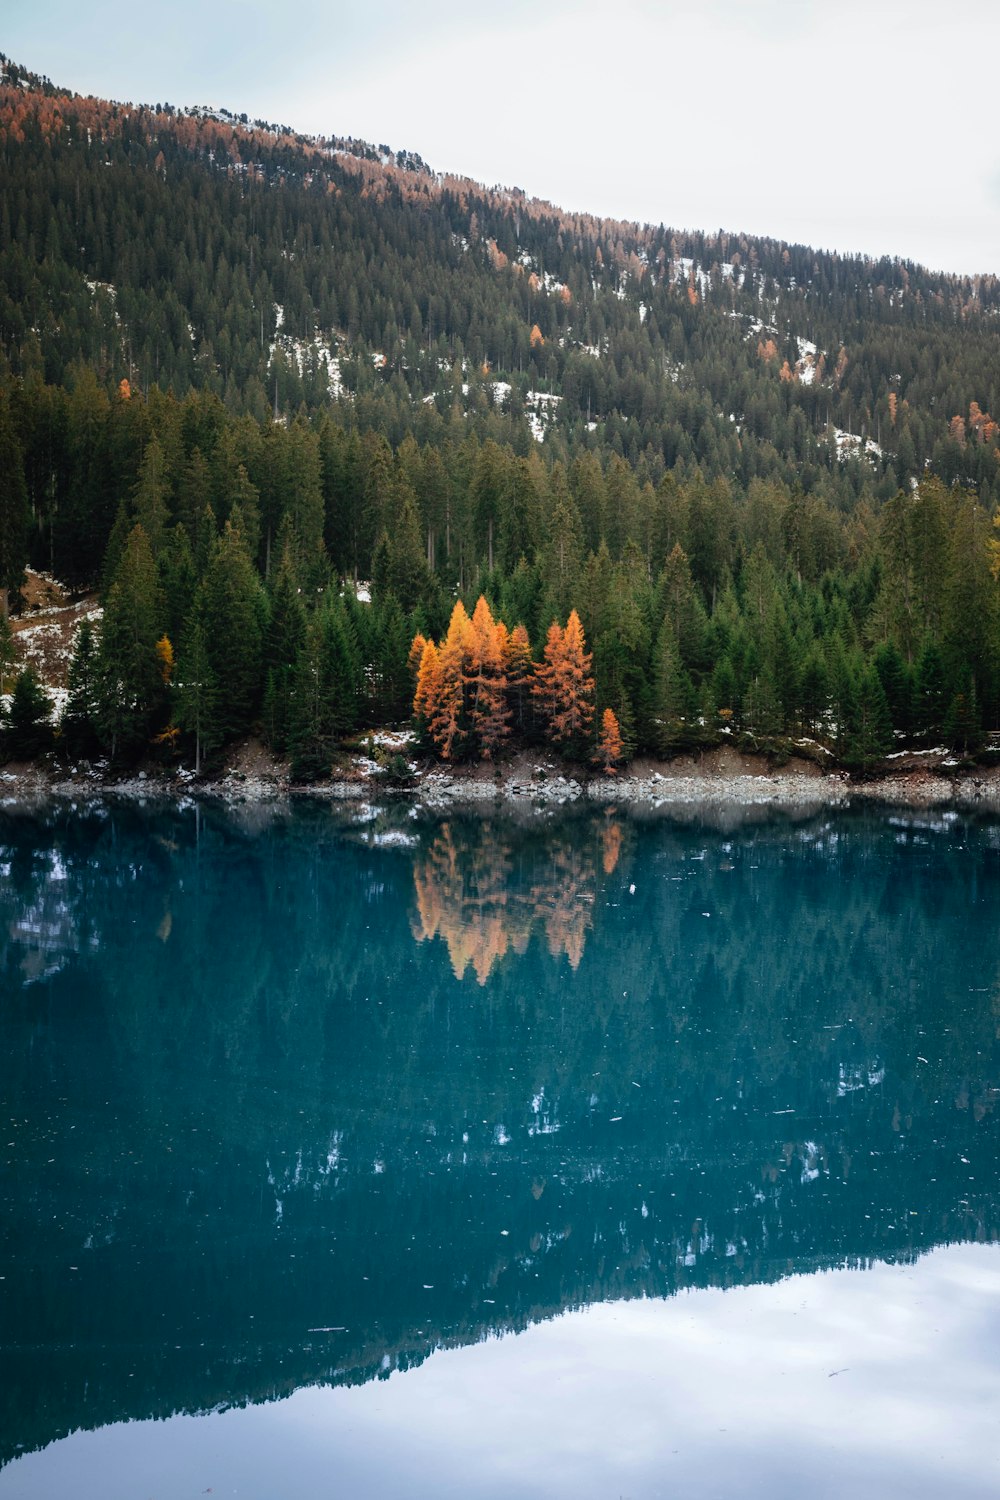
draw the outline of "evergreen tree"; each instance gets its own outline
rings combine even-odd
[[[9,593],[20,588],[24,575],[24,565],[27,560],[29,515],[23,456],[14,426],[8,402],[0,392],[0,617],[7,618]]]
[[[197,582],[194,559],[187,530],[178,523],[166,535],[157,558],[157,569],[161,593],[163,598],[165,632],[171,640],[180,640],[193,603]]]
[[[669,756],[692,738],[692,727],[689,721],[691,706],[691,686],[682,665],[673,621],[669,615],[664,618],[657,640],[654,656],[654,680],[652,706],[653,743],[660,754]]]
[[[938,644],[933,638],[927,638],[918,658],[914,689],[914,717],[917,730],[925,738],[934,739],[942,732],[949,701],[943,660]]]
[[[74,756],[92,756],[99,747],[100,695],[100,662],[98,646],[90,619],[84,618],[76,633],[69,667],[67,700],[60,724],[61,737],[68,753]]]
[[[0,696],[8,694],[13,681],[16,656],[13,633],[6,613],[0,611]]]
[[[872,665],[863,672],[857,691],[855,715],[849,731],[845,762],[866,773],[888,753],[892,745],[892,725],[888,702],[877,671]]]
[[[220,690],[211,662],[200,611],[194,609],[182,640],[174,680],[174,715],[177,726],[195,738],[195,775],[201,774],[205,757],[222,742],[222,717],[220,713]]]
[[[953,696],[943,724],[943,736],[948,747],[967,755],[982,747],[983,736],[975,690],[974,680],[970,678],[968,689]]]
[[[250,560],[238,526],[231,517],[214,546],[196,601],[212,678],[221,688],[218,710],[218,732],[221,743],[248,733],[261,703],[263,689],[262,668],[264,636],[267,615],[266,596]]]
[[[405,613],[412,610],[429,585],[429,573],[420,532],[420,526],[414,497],[408,487],[403,492],[391,535],[387,536],[383,588],[391,589]]]
[[[286,546],[272,585],[263,652],[263,665],[266,686],[264,712],[265,739],[280,754],[286,749],[296,675],[300,656],[306,642],[306,618],[296,581],[291,546]]]
[[[132,509],[136,522],[142,526],[149,541],[153,555],[157,557],[169,520],[169,503],[170,495],[165,456],[160,440],[155,435],[150,442],[143,458],[134,492]]]
[[[16,678],[3,739],[5,753],[9,759],[30,760],[44,753],[52,744],[51,704],[33,667],[29,665],[22,670]]]
[[[98,728],[103,743],[108,746],[113,756],[132,753],[148,741],[154,714],[163,705],[163,678],[156,644],[162,634],[162,603],[152,551],[142,526],[136,524],[130,532],[106,600],[98,650]]]
[[[288,737],[293,780],[311,780],[329,772],[339,738],[355,727],[361,666],[348,615],[339,601],[330,601],[311,623],[295,669]]]

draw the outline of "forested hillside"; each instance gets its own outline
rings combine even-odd
[[[896,743],[947,742],[971,751],[1000,720],[1000,635],[992,519],[1000,488],[1000,280],[933,275],[911,262],[850,258],[748,236],[609,222],[433,171],[416,154],[344,139],[316,139],[240,115],[80,99],[4,61],[0,105],[0,584],[16,593],[26,563],[103,594],[103,621],[80,629],[58,745],[72,754],[211,756],[234,739],[257,731],[304,776],[328,771],[338,739],[356,727],[408,717],[428,641],[452,677],[428,657],[417,722],[428,746],[452,757],[501,754],[512,740],[548,736],[575,758],[589,759],[610,708],[620,741],[604,762],[747,735],[756,744],[813,738],[844,762],[868,767]],[[550,688],[573,610],[582,629],[579,680],[594,683],[578,733],[559,738]],[[35,753],[52,743],[47,703],[29,671],[18,675],[5,736],[9,755]],[[13,646],[0,626],[0,667],[14,687]]]

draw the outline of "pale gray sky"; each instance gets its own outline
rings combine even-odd
[[[937,269],[1000,272],[1000,137],[995,120],[996,58],[1000,53],[1000,6],[958,15],[937,3],[864,3],[860,0],[690,0],[581,0],[576,4],[499,0],[489,5],[430,0],[419,6],[399,0],[304,0],[287,11],[270,0],[204,3],[180,0],[158,13],[101,0],[37,0],[4,19],[0,50],[62,85],[120,99],[218,104],[314,132],[349,134],[417,151],[436,168],[518,186],[567,208],[692,228],[743,230],[827,248],[911,257]]]

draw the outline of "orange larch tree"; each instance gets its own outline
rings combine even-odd
[[[417,681],[423,653],[427,641],[423,634],[418,632],[414,637],[408,655],[408,668],[415,682]]]
[[[438,652],[436,691],[428,718],[429,731],[443,759],[459,759],[468,744],[469,722],[466,707],[466,667],[472,652],[472,625],[460,599],[455,605],[446,638]]]
[[[594,763],[600,766],[606,774],[614,775],[617,764],[623,759],[623,747],[618,720],[612,709],[609,707],[604,710],[600,733],[593,758]]]
[[[566,756],[583,755],[593,716],[594,679],[591,675],[592,657],[586,650],[583,628],[577,612],[572,610],[564,631],[555,620],[550,627],[542,663],[537,666],[532,691],[547,727],[548,737]]]
[[[471,620],[470,647],[465,674],[471,732],[477,741],[482,759],[492,759],[498,754],[509,732],[510,712],[506,705],[506,678],[504,670],[502,640],[486,599],[481,594]]]
[[[413,704],[413,712],[419,737],[424,738],[429,732],[429,727],[436,708],[439,680],[439,654],[434,640],[426,640],[423,644],[419,664]]]

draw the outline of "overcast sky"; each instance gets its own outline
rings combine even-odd
[[[143,102],[212,103],[314,132],[351,135],[419,152],[434,168],[519,187],[571,209],[698,229],[744,230],[825,248],[909,257],[938,270],[1000,273],[1000,137],[996,117],[1000,6],[958,13],[939,3],[866,0],[577,0],[496,0],[487,6],[453,0],[301,0],[287,11],[273,0],[180,0],[154,9],[100,0],[35,0],[3,18],[0,51],[78,92]]]

